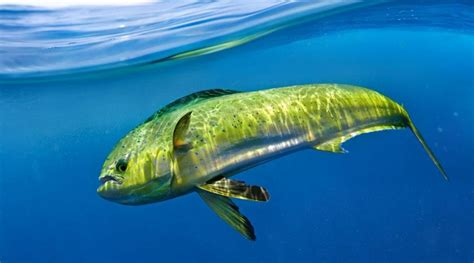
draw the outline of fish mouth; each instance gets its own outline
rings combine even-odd
[[[107,182],[115,183],[116,184],[120,184],[123,182],[120,179],[114,176],[110,175],[106,175],[99,177],[99,178],[101,185],[103,185]]]

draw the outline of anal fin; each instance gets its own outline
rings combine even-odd
[[[260,186],[249,185],[242,181],[233,180],[223,177],[216,180],[214,180],[203,185],[198,186],[198,188],[215,194],[233,198],[237,198],[246,200],[259,201],[268,201],[270,197],[268,191],[264,188]]]
[[[317,150],[332,152],[337,153],[347,153],[348,151],[342,148],[342,144],[352,138],[362,134],[392,129],[399,129],[404,127],[403,125],[391,124],[383,124],[379,125],[355,128],[345,131],[341,134],[336,134],[336,137],[322,143],[314,146],[313,148]]]
[[[250,221],[245,216],[240,213],[238,206],[234,204],[230,198],[205,191],[197,189],[197,192],[208,206],[222,219],[233,228],[239,232],[243,236],[250,240],[255,240],[256,238],[253,227]]]
[[[317,150],[332,152],[337,153],[347,153],[347,150],[346,150],[341,146],[344,141],[345,141],[344,138],[336,138],[334,139],[315,146],[313,147]]]

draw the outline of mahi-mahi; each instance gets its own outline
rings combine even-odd
[[[409,128],[414,134],[446,180],[446,173],[401,105],[375,91],[360,87],[336,84],[313,84],[278,88],[249,92],[242,92],[220,89],[201,91],[179,99],[162,108],[120,140],[105,161],[99,178],[101,182],[98,193],[106,199],[123,204],[138,205],[166,200],[196,191],[209,207],[231,226],[248,239],[255,240],[254,230],[248,218],[242,215],[231,198],[259,201],[269,201],[269,192],[265,188],[229,178],[240,172],[281,156],[304,149],[313,149],[338,153],[345,153],[340,144],[359,134],[390,129]]]

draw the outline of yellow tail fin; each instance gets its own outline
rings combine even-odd
[[[413,123],[409,117],[408,120],[408,125],[418,140],[422,145],[425,150],[444,178],[444,179],[448,181],[449,180],[447,175],[445,171],[436,157],[425,141],[421,134],[418,130]]]

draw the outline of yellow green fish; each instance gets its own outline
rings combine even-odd
[[[317,84],[286,87],[250,92],[242,92],[218,89],[198,92],[179,99],[161,109],[121,139],[105,161],[99,178],[102,183],[97,191],[104,198],[121,204],[138,205],[162,201],[196,191],[209,207],[231,226],[248,239],[255,240],[255,234],[252,225],[230,198],[258,201],[269,201],[268,191],[262,187],[229,178],[245,170],[276,158],[299,150],[310,149],[340,153],[345,152],[340,144],[359,134],[389,129],[410,128],[446,180],[445,172],[402,106],[373,90],[354,86],[334,84]]]

